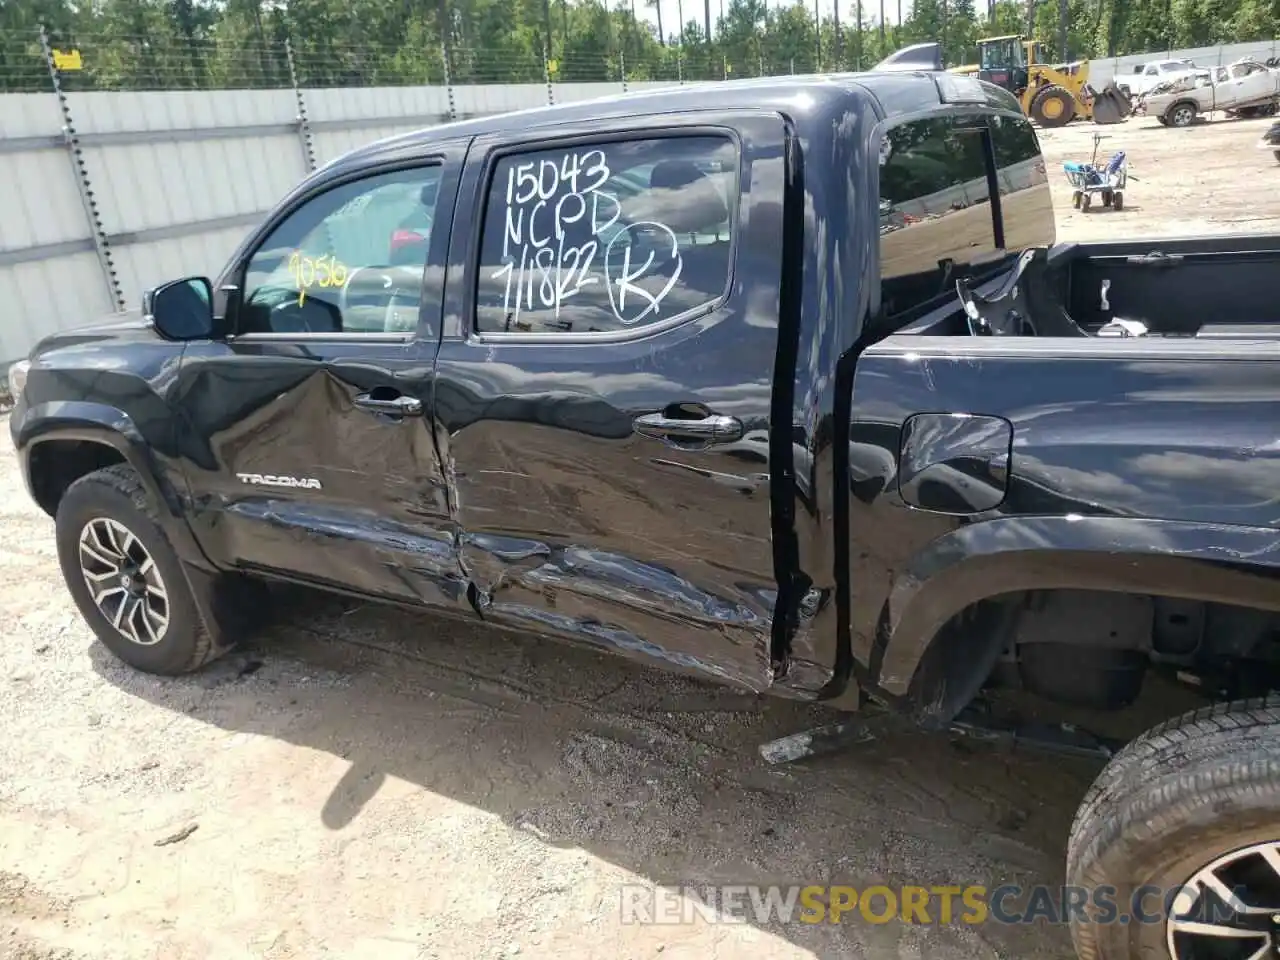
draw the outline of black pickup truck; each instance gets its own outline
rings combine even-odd
[[[170,675],[200,667],[244,635],[270,579],[282,579],[574,640],[761,693],[892,712],[943,731],[994,687],[1074,709],[1125,710],[1154,673],[1194,687],[1207,706],[1141,735],[1114,755],[1083,804],[1069,840],[1067,882],[1096,890],[1183,892],[1142,901],[1159,922],[1107,923],[1082,910],[1071,925],[1084,957],[1268,956],[1280,938],[1280,705],[1268,700],[1280,658],[1280,399],[1275,280],[1280,238],[1255,237],[1059,244],[1038,138],[1009,93],[969,77],[907,71],[695,85],[456,123],[363,146],[309,176],[247,237],[215,280],[187,277],[148,292],[141,317],[49,337],[13,368],[11,430],[31,496],[53,518],[66,585],[103,644],[137,669]]]

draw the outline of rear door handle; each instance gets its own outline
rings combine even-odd
[[[370,413],[401,417],[408,416],[420,416],[423,411],[423,405],[420,400],[412,396],[402,395],[389,399],[375,399],[369,394],[362,394],[355,398],[354,405],[360,409]]]
[[[637,417],[633,423],[635,432],[644,436],[665,439],[680,439],[714,441],[733,441],[741,438],[743,434],[742,423],[736,418],[723,415],[708,415],[698,419],[670,418],[658,412]]]

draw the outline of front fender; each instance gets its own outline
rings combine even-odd
[[[875,687],[891,698],[906,697],[930,647],[944,638],[939,632],[955,615],[981,600],[1026,590],[1075,589],[1159,595],[1280,611],[1280,541],[1274,529],[1192,522],[1105,517],[1064,516],[1060,517],[1007,517],[969,524],[930,543],[895,581],[881,613],[869,669]],[[999,630],[986,630],[946,641],[972,643],[961,659],[978,665],[992,660],[991,645],[1005,641]],[[965,704],[948,702],[933,709],[941,713],[959,711]]]
[[[20,459],[22,475],[29,495],[35,498],[35,486],[32,475],[32,453],[40,444],[53,441],[77,441],[101,444],[115,449],[138,474],[152,501],[159,508],[159,519],[176,552],[185,563],[210,571],[215,569],[195,540],[186,521],[181,496],[158,461],[153,447],[129,414],[110,405],[91,401],[52,401],[29,405],[19,404],[12,413],[11,434]]]
[[[160,474],[150,449],[133,419],[125,412],[105,404],[86,401],[55,401],[33,405],[22,410],[13,430],[14,444],[22,460],[24,478],[29,491],[33,493],[30,471],[30,455],[33,448],[40,443],[53,440],[66,440],[98,443],[115,448],[139,474],[155,503],[164,507],[169,515],[180,515],[180,502],[172,488],[160,480]]]

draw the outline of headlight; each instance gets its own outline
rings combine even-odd
[[[8,391],[12,401],[17,402],[20,398],[25,387],[30,366],[30,362],[26,360],[19,360],[10,365],[7,375]]]

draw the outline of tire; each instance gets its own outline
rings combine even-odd
[[[1104,207],[1111,207],[1113,202],[1114,196],[1114,191],[1106,190],[1102,192],[1102,199]]]
[[[1082,203],[1081,208],[1083,212],[1088,212],[1091,208],[1093,199],[1092,194],[1085,193],[1082,198]]]
[[[1280,696],[1217,705],[1182,715],[1148,731],[1121,750],[1102,771],[1079,808],[1069,837],[1066,884],[1090,889],[1113,888],[1119,915],[1133,917],[1133,905],[1140,906],[1150,921],[1093,923],[1077,914],[1071,920],[1072,937],[1080,960],[1119,960],[1170,956],[1166,918],[1175,893],[1213,861],[1254,844],[1280,841]],[[1134,895],[1151,890],[1142,902]]]
[[[179,560],[158,523],[155,510],[137,473],[129,466],[117,465],[91,473],[74,482],[61,500],[55,518],[57,549],[63,578],[79,610],[102,644],[117,658],[142,672],[171,676],[195,671],[227,650],[217,645],[201,615]],[[99,594],[103,607],[96,602],[87,581],[92,575],[110,595]],[[130,569],[139,569],[128,587],[121,585]],[[112,620],[122,615],[122,626],[117,629]]]
[[[1073,208],[1080,209],[1082,205],[1083,195],[1080,191],[1073,191]]]
[[[1123,192],[1119,191],[1115,191],[1113,194],[1112,208],[1116,211],[1121,211],[1123,208]]]
[[[1066,89],[1058,85],[1050,84],[1041,89],[1034,98],[1030,107],[1030,114],[1033,120],[1042,127],[1053,128],[1064,126],[1074,118],[1076,107],[1075,100]]]
[[[1280,161],[1280,150],[1272,151],[1275,158],[1279,163]]]
[[[1168,118],[1162,115],[1162,116],[1157,117],[1158,122],[1163,126],[1168,126],[1169,124]]]
[[[1173,104],[1166,113],[1167,125],[1178,128],[1184,128],[1193,124],[1198,114],[1198,109],[1194,104],[1184,101]]]

